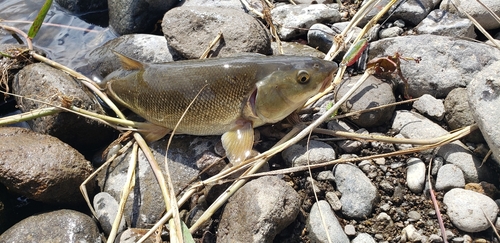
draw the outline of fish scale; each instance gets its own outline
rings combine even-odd
[[[330,81],[337,67],[336,63],[311,57],[287,56],[248,56],[181,61],[157,64],[144,64],[117,53],[124,66],[107,76],[105,80],[108,95],[116,101],[157,126],[172,130],[186,110],[186,114],[177,128],[176,133],[195,135],[223,135],[222,142],[231,162],[240,161],[246,158],[253,145],[253,128],[269,123],[278,122],[300,107]],[[187,108],[194,99],[192,106]],[[159,139],[161,135],[154,138]]]

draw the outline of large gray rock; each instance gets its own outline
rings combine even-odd
[[[342,212],[346,217],[358,219],[362,219],[368,217],[371,213],[376,202],[378,201],[379,197],[377,189],[370,180],[357,166],[350,164],[338,164],[333,169],[337,190],[342,193],[340,200],[342,204]]]
[[[293,222],[299,213],[301,200],[298,193],[289,185],[284,181],[274,176],[266,176],[251,181],[246,184],[231,197],[224,209],[217,232],[217,243],[234,242],[273,242],[274,237],[291,223]]]
[[[93,169],[90,163],[77,151],[58,139],[47,135],[38,134],[26,129],[11,127],[0,127],[0,183],[4,184],[10,191],[41,202],[53,204],[78,204],[83,202],[83,198],[79,190],[80,184],[92,173]]]
[[[13,92],[19,95],[53,104],[59,106],[64,106],[66,102],[70,101],[72,105],[96,113],[104,113],[101,107],[87,94],[79,83],[66,73],[42,63],[37,63],[27,66],[20,71],[13,83]],[[99,122],[73,113],[65,112],[61,112],[51,116],[46,116],[27,121],[33,130],[39,133],[47,134],[55,137],[77,149],[83,153],[93,153],[107,144],[115,138],[116,134],[114,129]],[[17,104],[23,112],[27,112],[41,108],[49,107],[51,106],[38,102],[18,97],[16,97]]]
[[[227,56],[231,54],[242,52],[254,52],[264,54],[271,54],[272,50],[270,45],[271,41],[269,33],[263,24],[255,19],[249,14],[243,13],[239,10],[210,7],[196,6],[180,6],[169,11],[163,16],[162,29],[164,34],[170,46],[177,51],[184,57],[190,59],[198,59],[209,45],[219,33],[223,33],[223,40],[216,44],[212,50],[213,52],[211,56]]]
[[[147,33],[153,31],[156,23],[161,19],[162,15],[177,4],[178,0],[108,0],[109,16],[109,26],[120,35],[135,33]]]
[[[449,0],[445,1],[442,1],[439,7],[441,9],[447,10],[451,12],[459,14],[462,17],[467,18],[463,12],[470,14],[481,26],[487,30],[494,29],[500,27],[500,25],[488,11],[487,9],[482,6],[479,2],[475,1],[453,0]],[[500,15],[500,2],[496,0],[481,0],[481,2],[493,11],[496,15]],[[458,5],[462,11],[457,10],[454,5]]]
[[[428,35],[415,35],[384,39],[370,43],[369,52],[369,60],[376,57],[387,56],[391,56],[398,52],[403,56],[416,58],[421,56],[421,60],[418,64],[413,61],[401,61],[401,69],[403,76],[409,81],[408,92],[411,97],[419,97],[425,94],[431,95],[437,98],[444,98],[453,89],[459,87],[465,87],[474,77],[479,71],[500,59],[500,50],[486,44],[479,43],[456,38],[442,36]],[[399,91],[404,89],[403,83],[399,77],[393,76],[399,85]]]
[[[21,242],[25,243],[52,242],[62,242],[97,243],[101,242],[101,240],[98,228],[92,218],[82,213],[76,211],[64,209],[32,216],[31,216],[19,222],[0,235],[0,242]]]
[[[497,61],[477,74],[471,82],[467,89],[468,89],[469,104],[473,115],[477,123],[497,162],[500,163],[500,125],[498,117],[500,106],[500,61]]]
[[[418,34],[428,34],[449,36],[456,37],[475,38],[476,36],[473,23],[468,19],[459,17],[459,16],[440,9],[434,9],[415,29]]]
[[[141,150],[139,153],[135,176],[135,189],[128,195],[123,218],[124,217],[128,227],[137,228],[148,228],[160,218],[165,209],[165,205],[160,188],[149,163]],[[205,137],[177,136],[172,142],[168,151],[168,162],[171,179],[176,193],[186,186],[193,178],[197,178],[199,171],[196,167],[196,161],[203,155],[205,151],[213,151],[215,144],[220,141],[220,137]],[[111,163],[97,176],[98,184],[102,191],[107,192],[119,202],[123,188],[125,184],[131,155],[130,148],[128,152],[118,157]],[[165,153],[168,137],[149,145],[165,177],[164,165],[165,161]]]
[[[318,23],[331,24],[340,21],[340,13],[338,4],[303,4],[295,5],[287,4],[285,5],[281,5],[276,7],[271,10],[271,15],[278,32],[280,39],[285,40],[290,40],[299,36],[307,34],[307,29],[311,27],[314,24]]]
[[[456,88],[451,91],[448,95],[444,101],[445,113],[445,120],[451,130],[455,130],[471,125],[475,123],[474,115],[469,104],[468,99],[467,88]],[[480,130],[475,130],[464,138],[465,140],[477,143],[485,141],[482,135]]]
[[[388,104],[395,102],[395,97],[391,85],[375,77],[370,76],[353,94],[340,108],[345,113],[354,112]],[[384,124],[391,119],[395,106],[391,106],[379,109],[351,116],[348,118],[357,125],[364,128],[379,126]],[[342,98],[347,91],[359,80],[359,76],[355,76],[344,82],[338,89],[335,99],[337,101]]]
[[[447,214],[454,225],[461,230],[472,233],[482,231],[488,229],[490,226],[488,220],[494,223],[497,217],[497,213],[499,212],[499,208],[493,199],[480,193],[463,189],[455,188],[446,193],[443,200],[447,207]]]

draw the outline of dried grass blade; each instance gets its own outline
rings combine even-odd
[[[187,231],[183,230],[183,224],[180,219],[179,212],[177,205],[177,200],[170,200],[170,205],[166,209],[168,211],[172,211],[173,215],[172,219],[169,221],[171,232],[170,234],[171,238],[171,242],[175,241],[176,242],[183,242],[183,238],[192,238],[192,235]],[[166,173],[168,177],[167,181],[167,185],[170,195],[170,199],[176,199],[175,190],[173,184],[171,180],[170,172],[168,164],[168,150],[173,139],[175,133],[178,127],[189,110],[201,93],[208,85],[207,83],[200,89],[196,95],[185,109],[183,113],[177,122],[174,128],[169,137],[165,154],[165,158],[164,163]],[[184,232],[188,234],[183,236]],[[171,233],[174,228],[175,232]],[[175,236],[176,239],[172,238]]]
[[[500,17],[492,10],[481,1],[479,0],[475,0],[488,11],[492,17],[494,17],[496,21],[500,23]]]
[[[475,19],[468,13],[460,7],[452,2],[451,2],[456,9],[460,12],[464,14],[471,20],[478,30],[488,38],[492,43],[495,46],[499,49],[500,49],[500,44],[481,26],[479,22]]]
[[[135,170],[138,158],[138,144],[134,142],[133,146],[132,151],[130,158],[129,165],[127,173],[127,179],[125,184],[121,193],[119,206],[118,211],[113,222],[112,228],[108,237],[107,243],[113,243],[115,240],[121,220],[123,216],[123,213],[128,196],[128,195],[135,185],[134,180]]]
[[[88,193],[86,188],[86,184],[91,180],[102,170],[116,158],[120,154],[124,153],[133,144],[130,140],[126,145],[121,148],[117,153],[113,155],[108,159],[97,169],[88,177],[82,182],[80,186],[80,190],[87,204],[93,215],[97,218],[96,212],[95,211],[89,199]]]

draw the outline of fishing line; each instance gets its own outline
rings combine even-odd
[[[390,18],[402,4],[406,2],[408,0],[403,0],[401,1],[395,5],[394,9],[391,12],[388,16],[381,24],[382,27]]]

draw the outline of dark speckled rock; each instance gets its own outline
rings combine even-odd
[[[63,105],[62,99],[71,100],[73,105],[96,113],[103,113],[101,107],[87,94],[79,83],[66,73],[62,71],[41,63],[36,63],[27,66],[20,71],[13,82],[13,92],[20,95],[50,103],[56,105]],[[114,129],[94,120],[89,119],[73,113],[66,112],[62,112],[55,115],[38,118],[28,121],[34,131],[56,137],[83,153],[92,153],[106,145],[115,138],[116,134]],[[50,106],[43,103],[16,97],[16,101],[22,111],[26,112]]]
[[[181,6],[168,11],[164,16],[162,24],[162,30],[170,46],[177,51],[184,57],[190,59],[198,59],[212,40],[217,36],[219,32],[223,33],[223,41],[214,46],[212,56],[227,56],[235,53],[244,52],[252,52],[264,54],[272,54],[270,35],[264,25],[250,15],[245,13],[240,10],[198,6],[197,7],[191,6],[187,7]]]
[[[179,2],[176,0],[108,0],[109,14],[109,21],[111,28],[121,35],[135,33],[146,33],[151,32],[154,28],[156,23],[161,19],[163,14],[176,5]]]
[[[79,190],[79,185],[92,173],[93,169],[90,163],[77,151],[68,145],[53,137],[36,133],[26,129],[10,127],[2,127],[0,130],[0,183],[4,184],[10,191],[44,203],[57,204],[74,204],[83,202],[83,198]]]
[[[232,196],[224,209],[217,233],[217,243],[234,242],[273,242],[274,237],[292,222],[298,215],[300,208],[300,198],[298,193],[289,185],[284,181],[274,176],[265,176],[249,182],[245,185]]]

